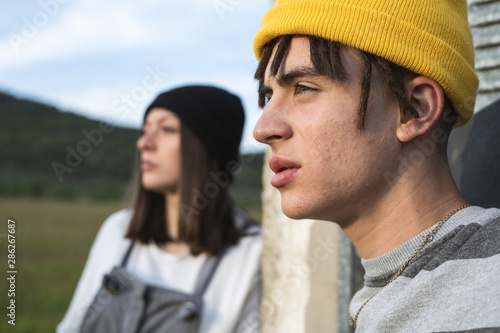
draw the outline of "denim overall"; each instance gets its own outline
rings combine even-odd
[[[145,284],[129,273],[125,269],[129,257],[134,245],[133,241],[125,255],[120,266],[116,267],[108,274],[104,276],[102,286],[88,310],[82,323],[81,333],[150,333],[154,332],[193,333],[198,332],[203,304],[202,300],[203,295],[209,284],[224,253],[217,257],[209,256],[202,267],[195,286],[195,292],[191,295],[177,291]]]

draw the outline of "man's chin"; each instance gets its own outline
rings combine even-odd
[[[317,207],[312,207],[300,206],[291,204],[289,205],[282,200],[281,207],[283,212],[288,218],[298,220],[303,219],[307,219],[327,221],[332,221],[332,217],[325,214],[324,210],[318,209],[313,209]]]
[[[285,203],[284,203],[282,199],[282,203],[281,207],[283,212],[288,218],[293,219],[299,220],[300,219],[309,219],[311,218],[306,210],[305,212],[303,208],[304,207],[297,207],[297,205],[289,205],[289,206]]]

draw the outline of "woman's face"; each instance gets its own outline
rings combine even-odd
[[[137,146],[140,153],[141,182],[145,189],[159,193],[175,192],[180,178],[180,128],[181,126],[179,118],[175,113],[163,108],[154,108],[147,113],[143,129],[143,133],[137,142]]]

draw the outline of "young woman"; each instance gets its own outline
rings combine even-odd
[[[261,288],[260,265],[261,246],[260,229],[243,210],[232,201],[228,188],[238,164],[238,150],[244,122],[244,112],[239,98],[221,89],[207,86],[186,86],[160,94],[146,110],[142,135],[136,143],[139,152],[138,181],[133,209],[120,211],[110,216],[100,229],[66,315],[58,327],[58,332],[187,332],[259,332],[259,308]]]

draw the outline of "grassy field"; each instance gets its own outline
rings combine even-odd
[[[0,321],[0,332],[28,332],[38,333],[53,332],[65,313],[82,270],[90,247],[101,224],[108,215],[126,206],[126,203],[112,202],[80,202],[8,198],[0,197],[0,260],[1,264],[0,305],[1,312]],[[15,326],[8,324],[7,309],[10,299],[7,294],[8,287],[7,246],[8,219],[15,220],[16,260],[16,289],[15,294],[16,315]],[[260,213],[257,207],[249,207],[250,212],[256,219],[260,218]]]
[[[0,332],[54,332],[57,323],[62,319],[82,270],[90,247],[101,223],[109,214],[125,206],[115,202],[102,203],[88,202],[69,202],[38,200],[0,198],[0,214],[1,218],[0,239],[1,268],[2,282],[0,286],[1,313]],[[16,314],[15,327],[7,323],[6,308],[10,299],[7,294],[7,238],[7,218],[16,221],[16,290],[15,294]]]

